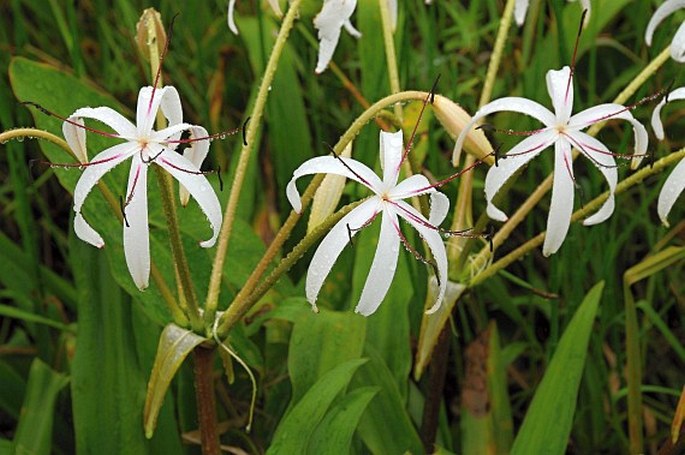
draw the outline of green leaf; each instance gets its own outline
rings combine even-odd
[[[0,409],[1,409],[15,419],[19,418],[21,406],[25,393],[26,385],[24,380],[12,366],[4,361],[0,361]]]
[[[173,324],[169,324],[164,329],[160,337],[157,352],[148,387],[144,411],[144,425],[146,437],[151,438],[155,429],[158,415],[168,388],[171,381],[187,356],[191,352],[206,339],[188,330],[179,327]]]
[[[13,446],[13,453],[22,454],[50,454],[52,447],[51,440],[56,399],[62,388],[66,386],[69,381],[68,377],[53,370],[39,359],[35,359],[31,365],[24,403],[22,406],[21,415],[14,437]]]
[[[590,335],[605,282],[600,282],[589,291],[561,338],[544,376],[536,392],[511,450],[512,455],[537,453],[554,454],[565,454],[575,412],[578,392],[587,354]]]
[[[309,453],[316,454],[328,454],[333,455],[350,453],[351,441],[360,419],[368,404],[379,391],[378,387],[363,387],[354,390],[338,400],[324,418],[312,436],[309,446]]]
[[[281,422],[274,435],[272,444],[266,454],[301,454],[310,453],[307,449],[316,428],[321,422],[335,398],[348,384],[359,367],[366,362],[366,359],[354,359],[343,363],[330,370],[319,379],[297,403]]]

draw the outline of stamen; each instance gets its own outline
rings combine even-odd
[[[51,168],[84,168],[89,167],[93,165],[97,165],[106,163],[113,160],[120,158],[123,154],[118,154],[109,158],[83,163],[54,163],[47,161],[43,160],[35,159],[30,160],[30,166],[32,166],[36,163],[47,166]]]
[[[667,87],[666,90],[666,95],[664,99],[665,104],[667,104],[669,101],[669,97],[671,93],[671,90],[675,82],[675,80],[671,80],[671,81]]]
[[[325,142],[322,143],[328,148],[330,152],[334,157],[358,179],[368,187],[372,187],[372,185],[364,178],[355,171],[346,163],[344,159],[337,154],[332,146]]]
[[[441,74],[438,74],[430,91],[430,95],[431,95],[430,99],[430,103],[433,104],[434,104],[435,94],[436,89],[441,76]]]
[[[120,211],[122,215],[125,225],[128,229],[130,226],[125,211],[125,205],[123,200],[123,196],[120,195],[119,198]]]
[[[85,130],[105,137],[116,138],[120,138],[122,137],[115,133],[110,133],[90,127],[86,126],[85,124],[81,124],[75,121],[50,111],[37,103],[30,101],[25,101],[20,103],[21,105],[25,105],[34,107],[43,113],[49,116],[54,117],[62,121],[77,127]]]
[[[164,60],[168,51],[169,45],[172,38],[173,33],[173,29],[175,21],[179,14],[180,13],[176,13],[172,18],[170,24],[165,43],[162,53],[160,57],[159,65],[154,79],[152,91],[150,99],[148,106],[147,114],[150,115],[155,94],[161,75]]]
[[[628,111],[632,110],[641,105],[660,97],[664,95],[664,90],[659,91],[645,97],[633,104],[625,106],[621,109],[614,112],[587,122],[584,122],[588,125],[600,122],[606,120],[610,119],[615,116]]]
[[[490,132],[501,133],[514,136],[531,136],[539,133],[543,131],[549,127],[544,127],[539,129],[522,131],[519,131],[511,129],[497,129],[491,124],[486,123],[478,126],[475,128]]]
[[[494,244],[493,240],[495,233],[494,226],[490,224],[489,226],[488,224],[488,232],[484,234],[484,238],[488,241],[489,245],[490,253],[494,253]]]
[[[204,171],[200,170],[188,169],[178,166],[170,162],[164,158],[161,158],[161,162],[175,169],[188,174],[195,175],[208,175],[219,172],[216,170],[210,170]],[[221,177],[220,180],[221,182]]]
[[[142,149],[140,150],[141,156],[141,161],[146,164],[148,164],[156,160],[164,151],[164,149],[163,149],[158,153],[151,158],[147,159],[145,159],[142,153],[144,149]]]
[[[211,141],[217,139],[224,140],[227,136],[231,136],[237,134],[242,128],[237,128],[235,129],[206,136],[198,137],[192,137],[175,140],[167,140],[162,142],[169,144],[190,144],[201,141],[206,140]]]
[[[243,145],[246,146],[248,145],[246,135],[247,131],[247,127],[251,117],[247,117],[247,118],[243,124],[242,129],[242,131]]]
[[[373,214],[370,218],[357,228],[354,228],[347,224],[348,232],[349,233],[360,231],[365,228],[372,224],[373,222],[377,217],[380,212],[377,211],[373,213]]]
[[[579,45],[579,41],[582,33],[584,21],[588,11],[584,9],[581,16],[579,27],[574,47],[570,69],[569,80],[568,78],[565,96],[565,100],[568,101],[568,98],[573,77],[575,72],[575,68],[577,53]]]
[[[218,166],[217,167],[216,173],[219,181],[219,184],[220,192],[223,192],[224,185],[222,176],[221,172],[221,168],[222,167]]]
[[[573,137],[567,134],[563,134],[564,138],[565,136],[569,142],[573,144],[574,147],[582,151],[584,155],[594,163],[597,167],[606,168],[618,168],[618,165],[608,165],[601,163],[590,154],[586,149],[589,149],[593,151],[604,155],[615,156],[616,154],[610,152],[606,152],[588,144],[584,144],[579,142]]]
[[[346,226],[350,245],[354,245],[353,240],[353,231],[350,226],[348,222],[346,225]]]
[[[434,100],[434,92],[437,86],[440,76],[438,75],[429,93],[424,101],[420,110],[415,124],[409,139],[407,142],[402,158],[399,163],[398,167],[405,161],[411,149],[417,131],[427,104],[430,101],[432,104]]]

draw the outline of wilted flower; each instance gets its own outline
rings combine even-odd
[[[181,103],[178,93],[174,87],[155,88],[148,86],[140,90],[137,104],[136,125],[109,107],[79,108],[63,123],[63,132],[66,140],[85,168],[74,190],[74,230],[79,238],[99,248],[105,245],[103,239],[84,219],[81,212],[84,201],[92,189],[105,174],[117,165],[130,158],[132,161],[125,200],[122,205],[124,216],[123,240],[125,259],[131,275],[137,287],[144,290],[148,285],[150,268],[149,235],[147,200],[147,170],[152,163],[159,165],[173,176],[193,197],[208,218],[214,235],[199,245],[210,248],[215,242],[222,222],[221,208],[217,197],[211,186],[199,168],[207,153],[209,145],[206,130],[202,127],[183,123]],[[113,129],[115,133],[100,133],[107,136],[125,140],[97,154],[91,161],[87,161],[86,140],[86,129],[83,118],[98,120]],[[160,108],[170,125],[158,131],[152,130]],[[182,156],[175,151],[180,143],[190,144]],[[180,139],[183,131],[190,132],[190,139]]]
[[[648,24],[645,34],[645,40],[648,46],[651,46],[653,34],[657,26],[667,17],[679,9],[685,8],[685,2],[682,0],[667,0],[655,11]],[[670,47],[670,53],[672,58],[679,62],[685,62],[685,22],[683,22],[678,29],[672,40]]]
[[[667,218],[678,197],[682,194],[685,188],[685,159],[682,159],[676,166],[664,184],[658,198],[657,209],[658,214],[663,224],[667,226],[669,225]],[[668,94],[656,107],[653,113],[651,123],[656,136],[659,140],[663,140],[665,136],[663,126],[660,117],[660,112],[663,106],[669,101],[685,99],[685,87],[681,87]]]
[[[610,191],[609,198],[597,212],[583,221],[585,225],[597,224],[607,219],[615,209],[614,192],[617,182],[617,172],[614,156],[603,143],[581,131],[591,125],[612,118],[619,118],[630,122],[634,129],[636,146],[633,158],[633,167],[637,166],[646,151],[648,140],[646,129],[632,115],[626,107],[611,103],[594,106],[572,116],[573,90],[571,69],[567,66],[562,69],[548,71],[546,79],[548,92],[554,107],[554,113],[538,103],[521,97],[505,97],[487,104],[478,110],[471,121],[462,131],[455,146],[454,155],[458,156],[470,128],[483,117],[501,111],[519,112],[533,117],[544,124],[544,128],[527,133],[528,137],[510,150],[488,171],[485,182],[485,190],[488,217],[500,221],[507,221],[507,216],[492,203],[494,196],[518,170],[548,147],[554,145],[555,151],[554,176],[551,202],[543,251],[545,257],[555,253],[563,243],[569,227],[573,206],[575,181],[572,166],[572,148],[576,148],[598,168],[608,183]]]
[[[302,209],[300,197],[296,187],[296,180],[305,175],[320,173],[337,174],[356,181],[370,189],[374,194],[342,218],[330,231],[323,240],[313,256],[306,278],[306,298],[316,310],[316,300],[325,279],[345,246],[357,232],[368,225],[381,213],[381,226],[378,244],[371,268],[355,311],[367,316],[375,312],[388,291],[396,270],[401,241],[407,245],[399,224],[398,217],[403,219],[416,229],[428,245],[432,253],[440,287],[435,304],[427,313],[435,312],[443,300],[447,279],[447,259],[445,247],[437,227],[446,217],[449,207],[449,201],[445,195],[437,191],[424,175],[415,175],[397,183],[403,158],[403,146],[402,131],[394,133],[380,132],[381,166],[383,170],[382,181],[370,168],[358,161],[350,158],[326,156],[310,159],[297,168],[286,188],[287,197],[295,211],[299,213]],[[403,199],[425,194],[431,194],[430,214],[428,220]]]
[[[526,14],[530,1],[531,0],[516,0],[514,7],[514,14],[516,22],[520,26],[524,23]],[[580,0],[583,9],[587,11],[587,14],[585,20],[585,24],[589,20],[591,8],[590,0]],[[571,1],[576,1],[574,0],[568,0]]]

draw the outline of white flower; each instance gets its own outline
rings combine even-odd
[[[516,0],[514,7],[514,14],[516,22],[519,26],[523,25],[530,0]],[[583,9],[587,11],[584,24],[586,24],[590,17],[591,7],[590,0],[580,0]],[[574,0],[567,0],[570,1],[576,1]]]
[[[428,245],[435,261],[440,288],[436,301],[428,313],[436,311],[443,300],[448,279],[446,250],[437,226],[444,220],[449,208],[449,201],[445,195],[437,191],[423,175],[414,175],[398,183],[398,178],[403,157],[402,131],[395,133],[380,132],[381,166],[383,170],[382,180],[368,167],[359,161],[349,158],[327,156],[310,159],[296,169],[286,189],[287,196],[295,211],[299,213],[302,209],[300,197],[295,182],[301,176],[319,173],[337,174],[356,181],[370,189],[374,194],[342,218],[331,230],[323,240],[312,258],[306,279],[306,297],[315,310],[316,300],[325,279],[344,247],[359,230],[368,225],[381,213],[381,226],[378,244],[371,268],[355,311],[367,317],[376,310],[387,293],[396,270],[401,241],[405,241],[399,225],[398,216],[415,228]],[[425,194],[431,194],[431,212],[428,220],[402,199]]]
[[[648,46],[651,46],[654,31],[659,24],[667,17],[679,9],[685,8],[685,1],[681,0],[667,0],[655,11],[648,24],[645,34],[645,40]],[[683,22],[678,29],[672,40],[670,47],[670,53],[672,58],[679,62],[685,62],[685,22]]]
[[[74,230],[79,238],[99,248],[105,245],[103,239],[84,219],[81,212],[84,201],[92,189],[107,172],[127,159],[132,159],[125,201],[122,210],[125,215],[123,238],[125,259],[134,282],[142,290],[148,286],[150,268],[149,235],[147,201],[147,170],[153,162],[168,172],[192,195],[208,218],[214,235],[209,239],[199,244],[204,247],[214,246],[222,220],[221,209],[218,199],[211,186],[199,168],[208,151],[210,141],[198,139],[207,137],[207,131],[202,127],[183,123],[180,98],[175,88],[170,86],[155,89],[149,86],[141,88],[137,102],[136,125],[109,107],[79,108],[63,123],[63,133],[69,145],[83,164],[85,170],[78,181],[74,193]],[[108,136],[123,139],[123,143],[115,145],[97,154],[91,161],[87,163],[85,118],[97,120],[109,126],[116,133],[103,133]],[[158,131],[152,130],[160,108],[170,125]],[[175,151],[181,141],[190,144],[182,156]],[[189,131],[191,139],[180,140],[183,131]]]
[[[361,33],[350,23],[350,18],[356,7],[357,0],[325,0],[322,9],[313,21],[315,28],[319,30],[318,35],[320,43],[319,48],[318,60],[315,72],[318,74],[323,72],[329,64],[340,37],[342,26],[355,38],[361,38]]]
[[[647,149],[648,139],[646,130],[624,106],[611,103],[598,105],[571,116],[574,95],[570,68],[567,66],[560,70],[549,70],[546,79],[548,92],[554,107],[554,113],[535,101],[517,97],[506,97],[491,102],[478,110],[471,121],[462,131],[455,146],[454,157],[458,156],[470,128],[483,117],[501,111],[519,112],[533,117],[544,124],[544,128],[532,132],[529,136],[514,147],[488,171],[485,182],[485,194],[487,202],[487,212],[490,218],[506,222],[507,216],[491,202],[495,195],[518,170],[548,147],[554,145],[555,151],[554,176],[551,205],[548,217],[548,228],[543,247],[545,257],[556,252],[563,242],[568,230],[573,209],[574,190],[571,148],[576,148],[598,168],[607,181],[610,191],[609,198],[597,212],[584,221],[585,225],[597,224],[607,219],[615,209],[614,192],[617,182],[617,170],[613,154],[598,140],[581,131],[592,124],[612,118],[619,118],[629,121],[633,127],[636,145],[633,157],[633,167],[637,167]]]
[[[229,29],[236,35],[240,34],[235,23],[234,17],[234,13],[236,0],[229,0],[228,6],[227,21]],[[276,15],[280,18],[282,15],[282,11],[278,0],[267,0],[270,6]]]
[[[658,198],[657,209],[658,214],[663,224],[667,226],[669,225],[667,218],[675,202],[685,189],[685,159],[682,159],[676,166],[664,184]],[[659,140],[663,140],[665,136],[663,126],[660,117],[660,112],[662,108],[668,101],[685,99],[685,87],[681,87],[668,94],[656,107],[653,113],[651,122],[656,136]]]

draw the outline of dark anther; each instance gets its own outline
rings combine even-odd
[[[163,150],[162,150],[154,156],[153,157],[146,160],[145,158],[141,157],[141,161],[144,163],[148,164],[156,160],[163,152]]]
[[[435,96],[435,92],[437,88],[437,86],[441,76],[439,73],[438,76],[436,78],[430,91],[430,103],[433,104],[434,102]]]
[[[170,22],[169,28],[168,31],[168,37],[167,42],[170,42],[172,39],[175,21],[180,14],[180,12],[176,12],[178,13],[175,13]]]
[[[54,114],[39,104],[31,101],[20,102],[21,105],[31,106],[34,107],[43,113],[47,115],[51,116]]]
[[[246,133],[247,126],[251,118],[252,117],[248,117],[243,124],[242,129],[242,131],[243,145],[246,146],[248,145],[247,140]]]
[[[218,166],[216,172],[218,177],[220,190],[222,193],[223,191],[224,186],[221,172],[221,168],[222,167]]]
[[[500,154],[502,146],[501,142],[500,144],[497,144],[493,153],[494,153],[495,167],[499,166],[498,165],[498,162],[500,158]]]
[[[352,245],[354,245],[353,240],[353,231],[349,224],[350,223],[346,224],[347,232],[348,232],[349,242]]]
[[[672,87],[674,86],[675,80],[671,80],[671,81],[665,91],[666,91],[666,95],[664,99],[665,103],[668,103],[669,101],[669,97],[671,93]]]
[[[130,227],[125,211],[125,206],[123,196],[119,196],[119,199],[120,209],[126,228]]]

